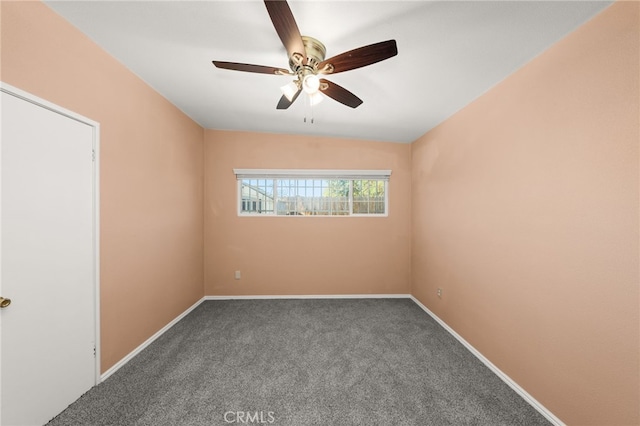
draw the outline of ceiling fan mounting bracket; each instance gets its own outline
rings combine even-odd
[[[277,75],[293,75],[293,73],[291,71],[283,69],[278,69],[273,72]]]
[[[324,67],[316,71],[320,74],[329,74],[333,73],[335,68],[334,67],[332,64],[328,63],[323,66]]]

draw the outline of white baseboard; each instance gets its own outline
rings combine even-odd
[[[205,296],[203,300],[221,300],[264,299],[345,299],[384,298],[412,298],[411,294],[336,294],[334,295],[235,295],[213,296]]]
[[[127,355],[106,371],[99,377],[102,382],[122,367],[134,357],[158,338],[179,321],[188,314],[206,299],[202,298],[170,322]]]
[[[411,299],[449,333],[468,349],[470,352],[484,364],[495,374],[518,394],[528,403],[542,415],[553,424],[557,426],[566,426],[563,422],[521,387],[511,378],[497,367],[455,331],[436,315],[432,312],[413,296],[410,296]]]

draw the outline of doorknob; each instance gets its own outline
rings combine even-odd
[[[0,308],[4,308],[8,307],[11,303],[11,299],[7,298],[0,297]]]

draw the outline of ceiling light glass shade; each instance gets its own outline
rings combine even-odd
[[[318,91],[314,92],[316,93],[310,94],[309,93],[310,105],[313,106],[319,104],[323,99],[323,95]]]
[[[304,77],[302,85],[304,91],[310,95],[318,92],[320,85],[320,81],[317,75],[311,74],[309,74]]]
[[[286,85],[280,88],[284,96],[291,102],[298,91],[299,90],[297,85],[296,84],[294,80]]]

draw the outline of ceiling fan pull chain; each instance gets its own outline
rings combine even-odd
[[[314,124],[313,109],[313,105],[311,101],[311,99],[309,95],[305,96],[304,95],[305,101],[305,111],[304,122],[307,123],[307,116],[309,116],[309,120],[310,124]]]
[[[304,122],[307,123],[307,116],[310,115],[309,112],[309,108],[310,102],[309,104],[308,96],[304,96]],[[305,95],[305,93],[302,94]]]

